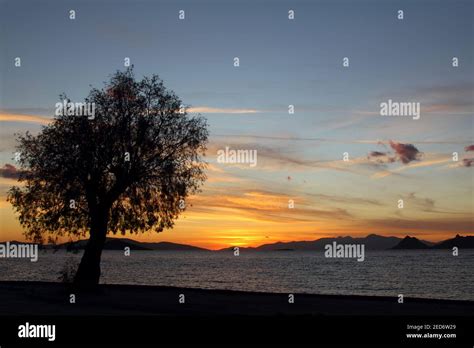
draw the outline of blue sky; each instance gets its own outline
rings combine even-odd
[[[244,180],[238,183],[209,182],[203,195],[213,196],[226,189],[240,196],[257,191],[290,197],[298,195],[308,208],[318,204],[331,211],[346,210],[356,220],[375,219],[369,208],[346,206],[330,200],[321,202],[321,196],[366,197],[390,204],[404,194],[418,204],[424,199],[435,200],[435,206],[446,214],[421,217],[414,210],[404,220],[462,218],[462,231],[472,231],[473,181],[472,169],[453,164],[448,159],[454,150],[466,158],[464,147],[473,143],[474,40],[473,1],[118,1],[19,1],[1,0],[0,67],[0,111],[6,115],[37,115],[51,117],[60,92],[66,92],[72,100],[83,100],[92,86],[99,87],[116,69],[123,69],[123,59],[129,56],[138,77],[155,73],[189,105],[200,109],[210,123],[211,139],[208,161],[215,165],[215,151],[227,145],[256,148],[260,155],[257,169],[226,167],[212,174]],[[40,124],[6,117],[1,121],[0,164],[10,163],[14,145],[13,132],[39,131]],[[415,145],[424,159],[405,164],[399,162],[379,164],[366,160],[371,151],[391,151],[389,141]],[[379,115],[379,103],[389,100],[421,102],[421,120],[406,118],[384,118]],[[350,232],[350,226],[339,226],[334,221],[325,225],[333,233]],[[309,224],[304,235],[295,233],[295,238],[311,237],[321,226]],[[397,219],[397,213],[388,208],[379,212],[380,218]],[[275,239],[292,239],[287,225]],[[339,163],[344,152],[349,152],[353,163]],[[368,223],[354,229],[363,233],[373,227]],[[455,226],[451,230],[433,231],[430,236],[455,232]],[[14,68],[14,57],[22,57],[22,68]],[[460,67],[452,68],[451,57],[459,57]],[[288,104],[295,104],[295,115],[287,115]],[[350,67],[342,67],[342,57],[350,57]],[[186,10],[186,20],[178,20],[179,9]],[[69,20],[69,9],[76,10],[76,20]],[[240,68],[233,67],[233,57],[240,57]],[[295,10],[295,20],[288,20],[289,9]],[[398,9],[404,10],[404,20],[397,20]],[[318,221],[317,212],[309,211],[307,215]],[[393,229],[393,234],[407,232],[402,227]]]

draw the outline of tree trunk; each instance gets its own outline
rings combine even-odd
[[[98,287],[101,272],[100,265],[102,251],[105,243],[107,231],[108,217],[108,213],[104,212],[96,213],[92,218],[89,241],[86,246],[78,269],[74,279],[74,287],[83,290],[92,290]]]

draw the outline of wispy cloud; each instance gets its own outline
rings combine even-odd
[[[401,174],[399,173],[414,168],[431,167],[429,166],[440,165],[446,163],[452,162],[452,158],[450,156],[439,154],[425,154],[425,160],[422,162],[418,162],[409,164],[402,166],[389,170],[385,170],[374,173],[371,178],[374,179],[379,179],[394,175]]]
[[[405,233],[414,233],[418,234],[438,232],[451,233],[472,233],[473,229],[473,223],[472,218],[466,217],[464,218],[453,218],[449,219],[445,218],[441,219],[420,219],[422,218],[414,219],[393,218],[375,219],[365,221],[365,225],[378,230],[399,231]]]
[[[48,118],[40,116],[33,115],[19,114],[4,113],[0,113],[0,121],[3,122],[16,122],[33,123],[44,124],[44,125],[48,124],[53,120]]]
[[[416,91],[418,98],[424,101],[422,109],[424,113],[470,114],[474,112],[474,101],[473,97],[474,93],[474,83],[457,83],[459,84],[433,86],[420,88]]]
[[[474,151],[474,145],[469,145],[465,147],[465,151],[467,152],[472,151]]]
[[[422,154],[413,144],[406,144],[390,140],[388,143],[393,152],[387,151],[373,151],[369,152],[368,156],[368,160],[370,160],[377,164],[381,164],[382,165],[398,161],[406,165],[414,161],[420,161]],[[388,171],[384,171],[384,175],[378,177],[388,176],[385,174],[391,173]],[[378,143],[385,146],[383,142]]]
[[[5,164],[1,169],[0,167],[0,177],[6,178],[9,179],[15,179],[19,178],[20,174],[20,173],[14,165],[9,164]]]
[[[391,147],[395,152],[399,159],[403,164],[407,164],[413,161],[417,161],[420,160],[421,154],[419,150],[412,144],[405,144],[393,141],[390,141],[389,143]]]
[[[223,108],[204,106],[200,106],[196,107],[191,107],[187,109],[188,112],[197,113],[209,113],[216,114],[214,113],[223,114],[254,114],[263,112],[264,111],[255,109],[235,108]]]
[[[462,160],[455,163],[449,165],[448,167],[451,168],[461,168],[463,167],[474,168],[474,158],[466,158],[468,157],[462,159]],[[469,145],[464,148],[464,150],[467,152],[474,151],[474,145]]]
[[[465,158],[467,159],[463,159],[462,164],[465,167],[473,167],[474,162],[474,158]]]
[[[241,219],[272,222],[282,222],[287,223],[293,221],[304,221],[309,222],[322,219],[326,220],[339,219],[349,219],[353,216],[346,210],[341,208],[320,207],[315,207],[306,197],[294,195],[290,197],[296,202],[296,208],[292,209],[288,207],[289,196],[283,193],[260,190],[244,190],[238,187],[234,188],[228,187],[224,189],[192,197],[190,200],[193,206],[192,211],[196,213],[202,213],[215,215],[217,219],[219,215],[232,215]]]

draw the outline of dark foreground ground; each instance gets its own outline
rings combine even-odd
[[[76,304],[69,304],[70,291],[61,283],[36,282],[0,282],[0,315],[135,315],[192,316],[251,315],[265,316],[282,315],[430,315],[436,316],[459,315],[472,315],[474,311],[474,302],[465,301],[436,300],[405,298],[405,304],[398,304],[397,297],[344,296],[295,294],[295,304],[288,304],[288,294],[281,294],[192,289],[150,286],[116,285],[102,285],[99,293],[89,294],[76,294]],[[179,294],[185,294],[185,304],[179,304]]]

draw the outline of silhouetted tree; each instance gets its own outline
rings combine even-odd
[[[31,240],[42,241],[45,235],[54,236],[72,235],[81,237],[90,236],[74,280],[75,285],[82,288],[90,288],[98,284],[100,276],[100,260],[107,233],[137,233],[150,230],[160,232],[164,229],[173,227],[174,222],[183,208],[184,199],[190,194],[196,193],[205,179],[203,158],[208,137],[207,121],[199,115],[191,117],[177,96],[165,87],[157,75],[139,81],[135,80],[132,67],[123,72],[117,71],[103,89],[92,89],[84,102],[95,103],[95,117],[71,115],[58,116],[37,135],[27,134],[18,136],[21,173],[19,180],[25,185],[10,189],[8,198],[18,213],[27,238]]]

